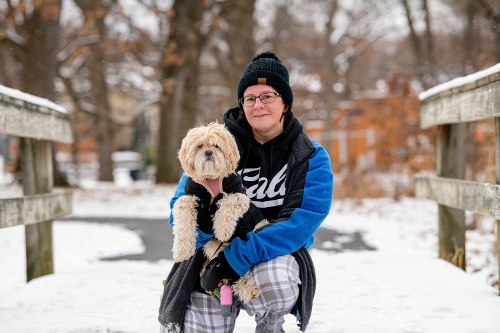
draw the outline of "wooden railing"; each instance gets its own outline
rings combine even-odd
[[[52,141],[67,143],[73,143],[73,138],[70,119],[63,108],[47,100],[23,93],[0,85],[0,133],[20,137],[21,154],[20,158],[22,175],[23,197],[0,199],[0,228],[21,225],[25,225],[26,258],[26,269],[27,281],[54,272],[52,237],[52,220],[70,214],[72,210],[72,192],[53,191]]]
[[[465,253],[465,210],[493,217],[497,220],[497,237],[500,245],[500,185],[500,127],[500,63],[486,70],[461,78],[456,79],[421,93],[420,119],[422,128],[437,126],[436,156],[437,164],[437,176],[415,176],[417,197],[432,199],[438,203],[439,232],[439,257],[448,260],[465,270],[466,266]],[[483,183],[465,180],[465,126],[467,122],[482,120],[494,118],[496,133],[495,149],[496,157],[496,184]],[[500,264],[500,253],[498,259]]]

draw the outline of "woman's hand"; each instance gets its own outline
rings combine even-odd
[[[221,251],[217,257],[209,262],[205,268],[200,278],[200,283],[203,289],[207,291],[212,292],[217,288],[223,279],[227,279],[230,285],[235,282],[241,277],[229,264],[226,259],[223,251]]]

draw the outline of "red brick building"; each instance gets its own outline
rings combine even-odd
[[[332,130],[327,136],[324,132],[324,120],[308,122],[305,126],[306,132],[314,139],[320,142],[329,150],[334,170],[338,170],[342,166],[354,167],[361,170],[387,170],[394,166],[402,166],[409,167],[414,171],[435,168],[434,147],[434,129],[424,130],[420,129],[419,116],[419,100],[417,95],[408,93],[408,89],[390,89],[388,94],[384,96],[360,96],[350,101],[339,103],[337,109],[331,114]]]

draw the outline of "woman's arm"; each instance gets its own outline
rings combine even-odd
[[[331,170],[330,158],[324,148],[314,142],[316,150],[309,159],[306,170],[301,174],[300,179],[293,184],[286,201],[280,212],[277,220],[268,227],[256,233],[247,233],[248,240],[237,238],[224,251],[227,261],[238,274],[243,275],[255,264],[273,259],[280,255],[292,253],[303,246],[310,247],[314,240],[314,233],[329,213],[333,194],[333,174]],[[298,172],[301,170],[292,170],[292,172]]]

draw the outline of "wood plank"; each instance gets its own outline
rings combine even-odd
[[[68,143],[73,143],[73,138],[70,116],[53,109],[46,106],[34,104],[27,101],[20,100],[0,93],[0,133],[16,136],[47,140]]]
[[[421,100],[420,113],[421,128],[428,128],[436,125],[456,123],[461,123],[497,117],[500,117],[500,73],[498,72],[471,82],[459,86],[444,90],[429,96]]]
[[[45,140],[35,140],[28,138],[21,138],[21,169],[23,173],[22,183],[24,196],[40,194],[51,193],[53,188],[52,165],[52,142]],[[52,220],[44,220],[36,224],[25,224],[26,271],[27,281],[49,274],[54,273],[53,264]],[[33,221],[29,217],[24,221]],[[42,209],[40,213],[46,213]]]
[[[426,198],[437,202],[442,205],[494,217],[496,219],[500,219],[500,185],[447,178],[431,176],[423,176],[415,175],[416,192],[416,196],[422,198]]]
[[[72,192],[67,191],[63,192],[58,192],[25,196],[20,198],[0,199],[0,228],[9,227],[19,225],[30,225],[41,222],[56,219],[71,214],[72,210]]]

